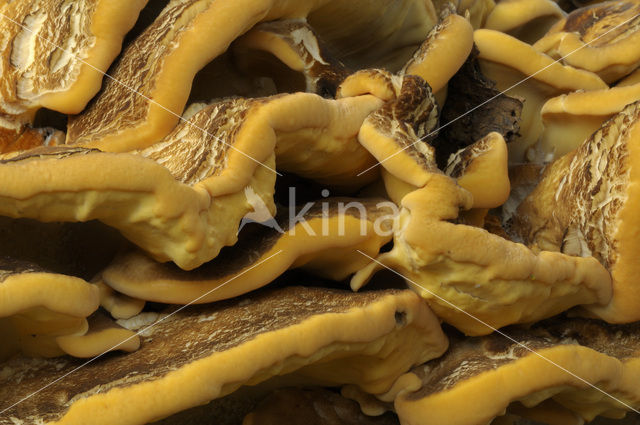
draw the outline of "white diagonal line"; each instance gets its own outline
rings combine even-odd
[[[205,129],[182,117],[161,104],[138,91],[84,60],[71,52],[45,38],[19,22],[0,12],[0,16],[8,20],[56,49],[60,50],[106,77],[133,93],[141,97],[151,104],[155,105],[174,116],[188,125],[211,137],[215,140],[222,143],[232,149],[260,165],[275,173],[280,177],[282,174],[246,153],[209,132]]]
[[[534,350],[505,333],[487,323],[435,293],[422,285],[419,284],[379,261],[360,250],[358,250],[359,253],[405,280],[422,289],[443,302],[483,325],[495,332],[501,335],[523,348],[577,379],[608,397],[619,403],[636,413],[640,414],[640,411],[591,383],[548,358],[542,355],[538,352]]]
[[[572,51],[532,74],[517,82],[511,86],[469,110],[464,113],[418,139],[414,142],[406,146],[374,164],[357,175],[360,176],[397,155],[419,143],[455,122],[502,95],[514,88],[527,81],[548,68],[570,56],[576,52],[588,46],[602,37],[624,25],[636,18],[640,16],[640,14],[638,14],[630,18],[615,26],[609,30]]]
[[[241,276],[271,259],[282,252],[282,249],[248,268],[233,277],[182,306],[173,312],[159,319],[153,323],[106,350],[56,379],[50,382],[39,389],[33,392],[11,405],[0,411],[0,415],[6,412],[21,403],[27,400],[40,392],[53,385],[70,375],[83,368],[104,355],[120,346],[126,342],[139,335],[170,317],[174,315],[208,295],[219,289]]]

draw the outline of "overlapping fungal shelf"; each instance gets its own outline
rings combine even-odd
[[[32,424],[125,425],[237,424],[378,425],[596,424],[605,417],[623,424],[640,408],[640,91],[640,0],[580,2],[564,0],[128,0],[0,0],[0,425]]]

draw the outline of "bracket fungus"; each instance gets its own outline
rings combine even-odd
[[[637,84],[638,83],[640,83],[640,68],[634,71],[628,75],[624,78],[618,81],[615,85],[617,87],[624,87]]]
[[[324,277],[339,281],[346,278],[366,265],[369,261],[359,251],[375,257],[382,246],[391,240],[392,210],[385,208],[384,203],[359,199],[357,203],[349,199],[336,200],[326,199],[322,207],[311,208],[305,213],[303,209],[298,215],[282,209],[273,221],[257,229],[246,228],[247,232],[240,233],[238,242],[233,246],[224,249],[218,257],[194,270],[187,272],[170,263],[160,264],[139,252],[133,252],[118,258],[102,272],[102,280],[120,293],[144,300],[176,304],[208,303],[241,295],[267,285],[290,268],[302,267]]]
[[[566,15],[558,5],[557,3],[551,0],[503,0],[498,2],[487,17],[485,24],[483,28],[503,32],[515,37],[522,41],[531,44],[535,42],[547,33],[551,26],[561,19]]]
[[[0,351],[0,359],[4,360],[19,351],[35,356],[56,356],[64,353],[57,343],[56,338],[61,336],[86,333],[88,325],[86,319],[99,307],[99,293],[98,288],[79,278],[47,271],[30,262],[4,257],[0,261],[0,331],[3,341]]]
[[[397,155],[382,164],[386,172],[396,180],[412,184],[418,188],[399,185],[395,188],[404,195],[400,202],[401,210],[394,226],[394,244],[391,250],[380,255],[366,267],[355,274],[351,281],[351,289],[360,289],[376,271],[386,268],[393,269],[406,279],[407,284],[428,300],[429,304],[444,321],[471,335],[491,333],[492,329],[510,324],[532,322],[554,315],[576,305],[585,304],[606,304],[611,299],[611,279],[608,272],[596,259],[575,257],[557,252],[534,252],[525,246],[492,234],[481,228],[453,222],[458,218],[461,210],[467,210],[474,206],[474,198],[472,193],[456,184],[455,180],[437,169],[433,156],[427,158],[420,152],[415,137],[401,156]],[[506,164],[503,151],[503,160],[496,162],[503,167],[502,173],[490,167],[482,167],[470,181],[498,174],[506,175]],[[416,161],[417,179],[407,182],[407,166],[393,167],[393,161]],[[492,205],[506,198],[505,184],[499,185],[499,197],[490,200]],[[478,190],[479,202],[486,193],[493,195],[488,189],[469,187]],[[500,149],[496,149],[496,158],[500,158]],[[495,163],[489,156],[488,163]]]
[[[56,339],[57,344],[63,352],[77,358],[92,358],[96,356],[100,356],[108,352],[118,350],[128,352],[136,351],[140,346],[140,338],[136,333],[119,325],[104,313],[99,311],[91,315],[88,319],[88,329],[86,333],[80,335],[74,334],[58,336]]]
[[[621,0],[590,5],[567,15],[549,0],[189,0],[0,0],[0,311],[0,424],[118,424],[239,423],[370,424],[512,425],[523,418],[561,425],[580,424],[599,415],[620,417],[629,407],[640,407],[640,327],[600,323],[593,317],[616,323],[640,320],[634,275],[640,274],[636,162],[640,123],[639,0]],[[556,366],[496,333],[496,327],[553,360]],[[568,45],[583,49],[565,58]],[[450,350],[441,322],[454,340]],[[352,291],[333,290],[349,281]],[[599,387],[628,405],[603,395]]]
[[[388,87],[389,92],[394,94],[393,98],[368,116],[364,121],[358,134],[358,141],[379,161],[384,161],[384,169],[409,184],[416,186],[421,186],[429,169],[434,166],[434,150],[424,139],[430,136],[438,122],[438,108],[429,85],[419,76],[409,75],[399,78],[394,78],[387,74],[373,70],[368,73],[378,79],[375,83],[375,88]]]
[[[402,200],[402,208],[394,230],[394,245],[391,251],[381,254],[375,261],[355,275],[351,282],[352,288],[357,289],[366,283],[372,273],[385,267],[396,270],[406,278],[408,285],[425,297],[438,316],[467,334],[473,335],[490,333],[492,329],[510,324],[532,322],[551,316],[579,304],[606,304],[611,298],[611,281],[608,273],[596,259],[575,257],[556,252],[535,253],[523,245],[515,243],[476,227],[451,223],[458,215],[460,209],[469,209],[474,201],[472,195],[458,186],[447,176],[434,174],[430,181],[423,187],[407,194]]]
[[[114,154],[74,147],[29,152],[9,160],[0,161],[0,180],[8,183],[0,188],[0,214],[7,216],[33,218],[43,221],[85,221],[97,219],[120,230],[124,236],[143,247],[162,261],[171,259],[184,268],[193,268],[215,256],[222,245],[234,243],[238,224],[243,215],[251,210],[244,191],[213,199],[203,186],[207,183],[197,180],[193,185],[185,184],[176,179],[166,167],[148,158],[128,153]],[[263,194],[265,203],[269,204],[273,188],[274,174],[260,166],[252,185],[254,193]],[[221,215],[236,216],[236,222],[217,220]],[[42,173],[56,175],[56,179],[41,181]],[[97,175],[94,170],[105,170]],[[120,206],[113,209],[114,201]]]
[[[472,50],[473,42],[473,28],[468,20],[446,8],[441,14],[440,20],[429,33],[426,39],[412,57],[404,66],[400,73],[402,75],[417,75],[424,79],[438,99],[438,104],[443,105],[446,92],[446,87],[448,82],[461,67]]]
[[[376,271],[386,268],[393,269],[406,279],[407,284],[428,300],[429,304],[442,319],[468,334],[488,334],[494,328],[516,323],[533,322],[553,315],[579,304],[606,304],[611,299],[611,279],[608,272],[596,259],[575,257],[556,252],[535,252],[525,246],[492,234],[483,229],[455,222],[462,210],[468,210],[474,206],[473,193],[458,185],[454,179],[438,170],[433,155],[425,155],[415,135],[409,132],[402,155],[387,158],[382,164],[387,185],[387,189],[396,189],[392,198],[400,198],[401,211],[394,225],[394,244],[391,250],[380,255],[366,267],[356,273],[351,281],[351,288],[356,290],[362,287]],[[478,206],[495,206],[507,198],[506,179],[507,167],[502,136],[492,133],[483,143],[493,139],[498,142],[486,157],[477,156],[478,169],[474,171],[472,162],[467,168],[469,188],[478,193]],[[496,192],[473,183],[492,176],[501,176]],[[479,167],[484,162],[491,164],[487,167]],[[387,183],[405,182],[394,186]],[[414,160],[412,169],[407,165]]]
[[[0,51],[0,154],[42,146],[49,146],[64,143],[65,133],[46,128],[42,129],[32,127],[37,110],[44,107],[63,113],[75,114],[81,112],[93,96],[99,91],[104,74],[120,51],[124,36],[134,25],[140,11],[149,0],[85,0],[70,2],[63,0],[42,1],[38,0],[0,2],[0,32],[3,36]]]
[[[507,162],[507,146],[503,137],[498,132],[491,132],[473,144],[461,149],[450,156],[444,171],[445,174],[455,180],[460,187],[468,191],[473,197],[472,209],[483,218],[490,208],[496,208],[500,206],[508,199],[510,190]],[[400,205],[404,196],[418,188],[414,185],[404,182],[390,172],[383,170],[382,175],[388,195],[395,202]],[[462,215],[469,212],[461,212]]]
[[[347,44],[357,56],[371,56],[367,62],[382,60],[385,64],[397,55],[404,64],[407,54],[399,56],[397,48],[414,50],[436,22],[430,1],[410,0],[386,0],[342,2],[321,0],[306,0],[298,2],[279,0],[243,0],[242,4],[235,0],[216,1],[210,0],[199,0],[191,2],[171,1],[153,23],[126,49],[112,72],[113,79],[106,81],[103,89],[94,102],[79,115],[70,119],[67,134],[67,143],[110,151],[125,151],[145,148],[165,137],[177,123],[187,101],[191,84],[196,73],[212,60],[224,52],[235,39],[259,22],[276,20],[280,18],[307,18],[315,30],[325,29],[332,38],[325,40],[329,45]],[[390,12],[379,16],[384,9]],[[371,45],[375,45],[377,49],[367,49]]]
[[[429,32],[439,20],[432,0],[354,0],[349,2],[322,0],[323,5],[309,14],[307,18],[310,24],[319,34],[336,55],[349,69],[382,68],[395,72],[400,69],[424,40]]]
[[[483,227],[485,218],[490,208],[497,208],[504,204],[510,195],[510,184],[507,165],[508,161],[507,146],[503,137],[498,132],[491,132],[475,143],[466,147],[451,155],[444,170],[445,174],[455,179],[458,185],[473,195],[473,204],[470,210],[462,212],[458,218],[462,223]]]
[[[386,71],[378,69],[360,70],[346,78],[337,90],[337,98],[360,96],[368,93],[386,102],[382,106],[368,115],[362,123],[357,136],[359,142],[373,158],[385,163],[382,174],[389,195],[395,202],[397,193],[421,184],[428,169],[434,166],[434,150],[427,142],[432,138],[438,123],[438,106],[430,87],[420,75],[402,74],[393,75]],[[373,165],[360,172],[364,176],[376,176],[378,171]],[[420,52],[425,53],[430,50],[422,48]],[[416,60],[420,56],[416,54],[412,60]]]
[[[629,85],[621,85],[602,90],[583,91],[574,92],[549,99],[542,107],[541,114],[544,130],[542,135],[540,149],[544,152],[552,153],[554,158],[558,158],[577,148],[608,119],[620,111],[627,105],[636,101],[640,100],[640,83]]]
[[[640,64],[640,53],[637,48],[640,41],[640,32],[638,28],[640,8],[640,3],[636,0],[618,0],[593,4],[573,11],[564,19],[552,27],[546,35],[535,43],[533,47],[566,64],[596,73],[607,83],[612,83],[635,70]]]
[[[360,96],[328,101],[314,94],[298,93],[261,99],[230,99],[219,101],[198,110],[187,121],[180,124],[161,142],[146,149],[128,153],[108,153],[97,150],[68,146],[47,150],[35,150],[0,162],[0,179],[10,183],[0,189],[0,215],[35,218],[44,221],[82,221],[97,219],[120,230],[122,234],[160,261],[172,260],[182,268],[192,269],[215,257],[222,246],[235,244],[239,222],[259,199],[271,214],[275,211],[273,202],[275,155],[280,168],[335,185],[361,185],[375,177],[372,172],[358,179],[358,172],[373,164],[373,158],[358,142],[356,137],[364,119],[383,103],[373,96]],[[61,177],[42,183],[41,173],[49,173]],[[121,206],[114,210],[113,201]],[[99,175],[95,173],[96,169],[105,171]],[[49,201],[65,198],[64,202]]]
[[[518,401],[528,407],[534,407],[548,399],[552,399],[564,408],[574,412],[583,420],[589,421],[602,414],[615,417],[640,404],[640,394],[637,384],[639,369],[638,352],[640,345],[637,325],[614,326],[578,319],[565,319],[559,322],[546,322],[528,329],[512,328],[505,331],[513,340],[497,334],[481,337],[466,338],[452,337],[450,350],[444,356],[413,369],[413,386],[399,392],[394,404],[403,424],[417,425],[428,424],[473,425],[485,424],[498,415],[502,415],[511,402]]]
[[[141,313],[145,306],[145,301],[141,299],[130,297],[114,290],[109,286],[105,284],[102,280],[98,280],[95,284],[99,288],[100,294],[100,306],[109,313],[115,319],[128,319]]]
[[[90,100],[100,89],[104,73],[119,53],[124,36],[134,25],[140,11],[146,4],[148,0],[85,0],[70,2],[63,0],[41,1],[37,0],[3,2],[0,9],[0,31],[3,35],[2,52],[0,56],[0,71],[3,77],[0,81],[0,115],[33,117],[38,108],[43,107],[64,113],[73,114],[81,112]]]
[[[452,2],[456,8],[456,10],[459,15],[467,17],[474,29],[482,28],[485,25],[487,17],[496,5],[495,0],[457,0],[453,2],[449,0],[436,0],[434,3],[440,11],[441,10],[449,6]]]
[[[637,148],[640,137],[640,102],[634,102],[610,119],[578,148],[557,160],[545,169],[542,179],[534,191],[520,205],[513,220],[512,230],[522,237],[525,242],[537,248],[564,252],[571,255],[596,258],[611,272],[613,283],[613,298],[606,307],[588,307],[589,311],[610,322],[618,323],[635,321],[640,319],[636,278],[640,264],[637,260],[638,244],[638,203],[640,199],[637,187]]]
[[[473,29],[466,19],[454,13],[448,6],[441,12],[440,21],[430,30],[425,39],[419,47],[396,74],[391,74],[387,69],[364,69],[349,75],[338,88],[336,98],[344,97],[370,93],[386,101],[392,100],[403,91],[407,94],[413,87],[402,89],[402,79],[406,77],[417,76],[423,79],[439,102],[443,103],[446,97],[447,83],[463,64],[471,51],[473,43]],[[438,103],[433,99],[434,106]]]
[[[337,88],[336,95],[336,99],[352,97],[368,94],[375,96],[384,102],[391,101],[395,99],[398,93],[402,78],[383,69],[366,69],[356,71],[345,78]]]
[[[291,92],[302,91],[318,94],[328,98],[335,97],[337,87],[349,74],[345,66],[330,56],[323,47],[321,42],[307,22],[303,20],[282,20],[259,24],[252,28],[249,32],[238,39],[232,45],[234,59],[242,72],[258,77],[271,79],[275,85],[276,92]],[[274,58],[278,60],[290,70],[300,74],[301,79],[290,72],[283,72],[282,68],[274,64]]]
[[[78,356],[84,353],[91,356],[122,348],[129,351],[135,349],[136,338],[130,338],[129,331],[114,329],[115,324],[107,319],[101,318],[97,308],[108,299],[116,300],[116,294],[106,296],[99,286],[86,281],[81,276],[91,276],[106,265],[120,245],[120,239],[95,223],[76,225],[57,223],[47,225],[31,221],[14,221],[3,219],[0,223],[0,324],[3,346],[0,350],[0,359],[4,359],[18,351],[30,356],[56,357],[66,354]],[[126,301],[120,295],[119,302],[111,302],[119,312],[135,312],[135,308],[125,307]],[[118,349],[116,342],[119,337],[130,340]],[[88,252],[79,252],[82,248]]]
[[[498,132],[491,132],[475,143],[451,155],[444,173],[456,180],[458,185],[470,192],[473,197],[473,208],[479,208],[486,209],[499,207],[509,198],[510,186],[507,163],[508,159],[507,146],[503,137]]]
[[[539,111],[548,98],[570,91],[604,89],[609,87],[594,73],[555,62],[553,58],[536,50],[531,46],[513,37],[498,31],[483,29],[474,31],[474,41],[479,50],[479,59],[482,72],[497,83],[497,88],[511,96],[524,99],[519,134],[509,146],[509,157],[511,162],[524,162],[528,157],[528,151],[538,140],[543,130]]]
[[[141,349],[127,355],[101,358],[74,371],[74,379],[56,380],[74,368],[75,364],[66,359],[30,359],[19,356],[5,362],[0,380],[0,398],[9,409],[0,419],[0,424],[31,423],[41,421],[59,424],[82,423],[89,414],[93,423],[132,425],[143,424],[229,394],[242,385],[256,384],[274,376],[293,372],[337,384],[351,383],[373,390],[384,391],[404,369],[441,355],[446,350],[447,341],[436,318],[412,291],[377,291],[358,294],[317,288],[291,287],[272,291],[257,292],[250,297],[206,306],[193,306],[178,311],[170,309],[160,313],[143,313],[144,317],[119,322],[123,326],[143,330]],[[16,406],[11,405],[40,387],[42,382],[55,382]],[[28,367],[30,372],[27,376],[21,372]]]

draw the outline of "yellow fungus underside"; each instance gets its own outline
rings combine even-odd
[[[294,267],[305,267],[332,279],[342,280],[365,265],[368,261],[358,250],[372,256],[377,255],[381,247],[391,239],[391,232],[382,233],[385,229],[375,229],[374,217],[369,220],[346,214],[341,214],[328,217],[310,217],[290,229],[284,228],[284,233],[274,236],[277,240],[263,251],[258,247],[250,246],[248,250],[226,255],[225,259],[191,272],[184,272],[172,266],[157,263],[141,253],[132,253],[118,259],[102,272],[102,277],[108,285],[121,293],[144,300],[177,304],[198,303],[207,303],[242,295],[266,285],[274,280],[288,269]],[[236,263],[246,256],[245,265],[234,270],[234,265],[230,264],[231,257]]]

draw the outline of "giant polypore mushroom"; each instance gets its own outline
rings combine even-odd
[[[333,46],[343,45],[351,54],[339,55],[349,67],[348,58],[358,58],[359,66],[381,65],[399,61],[401,66],[420,43],[435,23],[436,17],[430,2],[414,0],[338,2],[334,1],[307,0],[293,3],[280,0],[222,1],[200,0],[193,3],[170,2],[151,25],[126,49],[98,97],[82,114],[70,120],[66,142],[109,151],[124,151],[147,147],[165,137],[177,123],[189,96],[189,90],[195,74],[209,62],[224,52],[235,39],[259,22],[275,20],[279,18],[307,18],[316,31],[325,31],[330,36],[324,41]],[[370,19],[379,15],[381,9],[389,12],[382,15],[384,19]],[[399,55],[398,47],[406,53]],[[377,46],[373,50],[366,46]]]
[[[69,146],[31,151],[10,159],[0,161],[0,178],[9,183],[0,189],[0,214],[15,217],[29,217],[44,221],[82,221],[97,219],[120,230],[124,235],[160,261],[172,260],[182,268],[191,269],[215,257],[223,246],[235,243],[238,225],[242,217],[253,210],[252,205],[260,200],[273,215],[274,207],[272,199],[276,174],[274,168],[277,155],[280,168],[336,185],[361,185],[375,178],[374,172],[358,177],[358,173],[374,163],[373,157],[355,139],[364,119],[382,104],[382,100],[370,95],[331,100],[312,94],[298,93],[261,99],[226,99],[201,108],[171,132],[162,142],[145,149],[129,153],[107,153],[97,150]],[[57,178],[42,182],[41,173],[52,173]],[[48,202],[63,197],[65,202]],[[96,169],[104,170],[103,174],[95,174]],[[121,207],[112,209],[114,201]]]
[[[611,281],[608,273],[596,259],[576,257],[549,251],[535,253],[523,245],[515,243],[476,227],[453,223],[461,210],[470,208],[473,201],[470,193],[460,189],[450,177],[435,174],[425,186],[406,195],[402,200],[402,207],[394,233],[394,246],[392,250],[382,254],[369,266],[356,274],[352,281],[353,289],[361,287],[374,271],[386,267],[396,270],[406,278],[408,284],[429,301],[435,313],[467,334],[486,334],[499,327],[514,323],[531,322],[556,314],[572,306],[582,304],[606,304],[611,296]]]
[[[374,392],[384,391],[405,369],[441,355],[446,350],[447,342],[436,318],[412,291],[380,291],[358,294],[315,288],[293,287],[272,291],[256,293],[249,297],[208,306],[191,307],[177,311],[171,308],[159,313],[146,313],[118,323],[141,333],[142,345],[138,351],[126,355],[100,358],[80,368],[67,359],[29,359],[19,356],[4,362],[0,388],[3,409],[9,408],[0,419],[0,424],[13,424],[17,421],[34,422],[41,420],[60,424],[85,423],[90,419],[92,423],[132,425],[143,424],[229,394],[242,385],[259,383],[273,376],[294,372],[312,382],[340,384],[352,383]],[[18,404],[12,405],[37,389],[41,391]],[[73,379],[56,379],[72,371]],[[56,381],[41,390],[42,383]],[[29,376],[22,374],[25,367],[29,367]]]
[[[269,78],[276,87],[272,88],[277,92],[291,92],[302,91],[319,94],[325,97],[334,98],[337,87],[347,76],[348,72],[343,64],[336,60],[322,48],[322,43],[307,22],[300,20],[282,20],[258,24],[232,44],[234,60],[241,71],[257,78]],[[285,66],[278,66],[278,62]],[[291,72],[286,72],[286,67]]]
[[[510,188],[507,163],[508,159],[507,146],[503,137],[498,132],[492,132],[473,144],[451,155],[447,163],[444,173],[455,179],[458,185],[470,192],[473,197],[473,208],[489,209],[499,207],[508,199]]]
[[[97,356],[101,356],[108,352],[118,350],[128,352],[132,352],[136,350],[140,347],[140,338],[136,333],[119,325],[103,312],[97,311],[88,318],[88,330],[82,334],[74,334],[58,336],[55,341],[63,352],[74,357],[83,358],[93,358]]]
[[[64,134],[47,129],[32,129],[36,111],[44,107],[60,112],[73,114],[81,112],[100,88],[104,74],[120,51],[124,36],[133,26],[147,0],[87,0],[68,2],[62,0],[42,1],[25,1],[1,2],[0,7],[0,31],[3,35],[3,42],[0,48],[0,71],[2,75],[0,82],[0,153],[23,150],[37,146],[57,144],[64,140]]]
[[[640,197],[636,183],[637,177],[637,147],[640,136],[640,102],[635,102],[610,119],[578,148],[558,159],[545,169],[542,179],[536,188],[521,204],[513,220],[513,230],[527,243],[537,248],[562,252],[579,257],[596,258],[611,272],[613,283],[613,297],[608,305],[599,307],[589,307],[590,311],[607,321],[618,323],[640,320],[638,305],[638,288],[635,283],[639,270],[637,255],[640,249],[638,236],[637,213]]]
[[[623,87],[633,85],[640,83],[640,69],[636,69],[636,70],[628,75],[624,78],[618,81],[615,85],[617,87]]]
[[[510,191],[510,184],[507,165],[508,159],[507,146],[503,137],[498,132],[491,132],[480,140],[458,151],[450,156],[444,171],[447,175],[455,179],[458,185],[470,192],[473,197],[473,205],[470,210],[461,212],[459,220],[464,223],[483,227],[484,219],[490,208],[500,207],[508,199]]]
[[[8,184],[2,187],[2,214],[15,217],[29,217],[44,221],[83,221],[98,219],[120,230],[126,237],[142,246],[162,261],[173,260],[184,268],[192,268],[213,257],[224,244],[233,243],[238,222],[249,209],[244,192],[234,193],[211,202],[211,195],[197,185],[184,184],[174,178],[166,168],[154,161],[137,155],[125,154],[109,154],[98,151],[67,147],[57,150],[25,154],[0,163],[0,175]],[[266,189],[265,203],[269,204],[273,186],[274,173],[260,166],[253,186],[254,193],[262,194]],[[207,216],[212,218],[225,209],[224,205],[234,210],[238,220],[233,224],[229,221],[216,221],[213,227],[209,227]],[[38,177],[44,172],[56,174],[56,179],[44,182]],[[94,173],[96,169],[106,170],[102,175]],[[115,199],[121,207],[112,209]],[[51,200],[65,198],[65,203]],[[193,251],[193,247],[202,247],[200,251]],[[241,209],[233,208],[239,204]]]
[[[573,92],[549,99],[541,108],[541,115],[544,128],[542,136],[540,149],[544,152],[552,153],[554,158],[558,158],[577,148],[609,118],[620,111],[627,105],[640,99],[640,83],[621,85],[602,90],[582,91]]]
[[[429,85],[419,75],[393,75],[383,70],[371,69],[357,72],[348,77],[338,88],[337,97],[350,96],[369,93],[386,101],[384,105],[367,116],[362,125],[358,134],[359,141],[375,159],[384,164],[382,175],[390,197],[395,200],[395,194],[404,191],[405,187],[414,188],[422,185],[429,170],[435,167],[435,151],[427,142],[432,138],[438,123],[438,106]],[[373,166],[363,171],[365,175],[378,171]]]
[[[471,24],[474,29],[482,28],[485,24],[487,17],[496,5],[495,0],[458,0],[454,2],[447,0],[437,0],[433,3],[439,11],[449,7],[450,4],[453,4],[458,14],[462,16],[467,16]]]
[[[553,0],[503,0],[498,2],[487,17],[484,28],[503,32],[513,36],[527,43],[533,43],[543,36],[549,29],[554,24],[566,15],[558,5]]]
[[[425,80],[435,95],[439,105],[443,105],[446,97],[447,89],[447,83],[463,64],[470,53],[473,45],[473,28],[468,20],[448,9],[444,9],[441,13],[440,20],[429,33],[425,40],[411,58],[404,66],[400,73],[402,75],[417,75]]]
[[[104,283],[120,292],[138,299],[175,304],[204,303],[235,297],[259,288],[271,282],[290,268],[302,267],[324,277],[339,281],[346,278],[366,265],[369,261],[359,251],[375,256],[383,245],[391,240],[391,227],[395,212],[379,200],[325,199],[322,206],[316,206],[297,216],[295,211],[280,210],[274,221],[265,221],[264,226],[256,229],[247,228],[236,244],[223,250],[218,257],[194,270],[187,272],[170,263],[157,263],[142,253],[133,252],[118,258],[101,273]]]
[[[550,397],[564,408],[576,413],[582,420],[590,421],[600,414],[617,417],[640,404],[640,394],[636,382],[639,371],[638,352],[640,345],[638,326],[612,326],[593,321],[564,319],[540,324],[528,329],[509,328],[506,332],[512,340],[500,334],[470,338],[451,337],[451,348],[445,356],[413,369],[409,376],[402,377],[408,383],[404,390],[398,389],[395,408],[403,424],[420,425],[447,423],[453,425],[475,425],[486,424],[493,418],[504,413],[510,403],[517,401],[532,408]]]
[[[640,53],[637,48],[640,38],[640,32],[638,28],[640,4],[637,0],[619,0],[599,3],[583,7],[572,12],[564,19],[552,27],[546,35],[534,44],[534,48],[549,55],[565,64],[596,73],[607,83],[612,83],[636,69],[640,63]]]
[[[577,90],[606,89],[607,85],[596,75],[590,72],[554,62],[553,58],[538,51],[528,44],[501,32],[487,29],[474,31],[474,41],[479,50],[480,65],[483,73],[497,83],[497,88],[511,96],[524,99],[519,134],[509,146],[509,157],[511,162],[523,162],[527,160],[541,160],[530,154],[529,149],[537,142],[542,132],[542,122],[540,118],[540,110],[544,102],[549,98],[564,93]]]
[[[470,209],[474,204],[473,194],[457,185],[455,180],[438,170],[432,155],[425,155],[414,133],[404,133],[407,142],[381,159],[385,172],[399,180],[414,186],[400,201],[401,211],[394,225],[394,245],[391,251],[383,253],[368,266],[356,274],[351,282],[352,288],[357,289],[364,285],[374,272],[386,267],[395,270],[406,279],[408,284],[426,298],[439,316],[468,334],[489,334],[492,329],[514,323],[531,322],[553,315],[575,305],[596,303],[604,306],[611,298],[611,279],[606,269],[593,258],[579,258],[556,252],[535,252],[522,245],[492,234],[483,229],[454,222],[462,211]],[[506,164],[503,147],[502,160],[487,162],[502,166],[502,173],[490,167],[479,168],[473,180],[501,174],[503,182],[506,175]],[[491,191],[479,185],[470,185],[471,190],[478,190],[479,202],[483,202],[483,194]],[[506,198],[505,184],[499,184],[501,195],[490,204]],[[400,193],[408,189],[406,185],[397,189]],[[501,158],[498,148],[496,158]]]
[[[140,11],[148,0],[88,0],[68,2],[62,0],[42,1],[30,0],[15,2],[3,2],[0,12],[0,30],[4,35],[0,65],[3,75],[0,85],[0,113],[15,116],[27,115],[32,116],[38,108],[43,107],[69,114],[79,113],[100,88],[104,73],[120,51],[124,35],[133,27]]]
[[[525,155],[540,135],[540,107],[549,97],[579,90],[561,99],[599,98],[600,93],[635,93],[639,73],[629,75],[611,92],[596,71],[609,83],[612,69],[587,71],[553,62],[557,52],[542,53],[512,36],[531,42],[563,13],[551,1],[539,0],[462,0],[453,5],[427,0],[176,0],[166,2],[153,23],[128,46],[96,99],[80,112],[97,88],[90,89],[70,52],[109,64],[108,55],[91,56],[92,25],[117,17],[113,30],[94,44],[117,47],[145,1],[105,10],[105,0],[53,1],[43,9],[34,1],[1,2],[0,10],[23,13],[24,32],[10,35],[16,56],[0,61],[15,68],[48,61],[8,83],[23,94],[31,82],[59,76],[51,66],[65,62],[66,85],[54,94],[15,102],[0,93],[0,189],[0,237],[5,222],[39,225],[22,217],[51,222],[99,220],[118,230],[141,250],[124,241],[125,251],[95,279],[93,264],[78,278],[54,269],[40,272],[8,266],[0,274],[0,338],[10,343],[0,348],[0,424],[52,422],[143,425],[258,383],[341,386],[368,412],[384,413],[394,402],[402,423],[486,423],[499,414],[564,421],[621,413],[621,407],[581,384],[600,385],[632,406],[638,405],[636,326],[611,328],[579,320],[506,330],[584,377],[575,379],[496,337],[466,338],[451,330],[456,344],[440,361],[448,343],[438,323],[445,320],[466,334],[480,335],[514,323],[531,323],[569,309],[617,321],[634,320],[635,291],[627,278],[636,271],[631,262],[588,257],[601,240],[565,217],[566,210],[583,211],[585,195],[576,188],[584,173],[618,172],[624,178],[590,186],[592,225],[626,231],[620,259],[635,251],[633,146],[638,117],[628,110],[597,134],[592,145],[551,166],[538,189],[510,222],[508,216],[539,175],[542,164],[513,168],[508,176],[507,148],[513,162],[542,159]],[[295,286],[272,290],[260,289],[291,267],[339,281],[352,275],[351,288],[360,289],[376,271],[387,268],[403,277],[413,291],[375,290],[356,293]],[[275,206],[286,180],[275,191],[277,170],[325,186],[359,198],[323,199],[320,207],[292,214]],[[321,421],[363,419],[352,404],[334,393],[288,391],[286,402],[315,400],[315,413],[302,408],[295,419],[308,424],[326,412]],[[53,147],[62,133],[38,128],[32,112],[44,105],[71,114],[66,145]],[[41,37],[27,29],[60,23],[72,49],[44,51]],[[281,406],[263,406],[247,417],[246,424],[284,421]],[[434,140],[444,99],[449,108],[443,122],[460,118],[456,137]],[[388,212],[362,197],[385,192],[394,202]],[[609,212],[622,202],[624,213],[614,226],[593,211]],[[541,223],[542,231],[522,237],[530,246],[514,242],[523,228]],[[621,108],[625,98],[609,111],[588,107],[601,121]],[[109,248],[92,253],[104,267],[115,251]],[[463,404],[461,394],[486,399],[485,406]],[[459,72],[476,40],[480,54]],[[518,82],[517,100],[498,93]],[[85,364],[65,357],[43,358],[65,354],[93,359]],[[609,146],[617,164],[596,153]],[[479,372],[473,379],[465,374],[478,358]],[[613,14],[619,18],[631,2],[623,0]],[[629,61],[612,72],[629,73],[634,65]],[[83,263],[85,256],[71,249],[72,262]],[[609,20],[589,26],[596,34]],[[558,246],[543,238],[560,234]],[[487,390],[479,381],[501,384]],[[523,101],[525,106],[523,125],[518,124]],[[64,11],[54,20],[51,6]],[[556,194],[578,196],[568,202]],[[131,353],[101,355],[115,349]],[[396,285],[378,278],[375,285]],[[522,134],[515,147],[506,143]],[[485,108],[494,96],[500,103]],[[204,305],[164,306],[157,303]]]
[[[0,261],[0,333],[4,339],[0,355],[0,359],[5,360],[19,352],[32,356],[53,357],[68,354],[74,356],[89,357],[110,351],[121,349],[128,351],[136,350],[139,340],[130,331],[115,329],[111,321],[103,319],[96,322],[98,316],[92,316],[88,323],[87,318],[97,310],[100,302],[100,297],[98,288],[82,279],[45,270],[32,263],[4,257]]]

